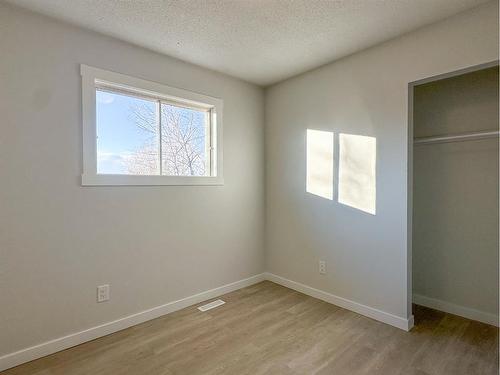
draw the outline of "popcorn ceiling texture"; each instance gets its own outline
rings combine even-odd
[[[57,18],[208,68],[263,86],[269,85],[324,64],[422,26],[486,2],[482,0],[340,0],[336,1],[302,0],[291,1],[277,0],[152,0],[148,1],[98,0],[8,0],[8,2]]]

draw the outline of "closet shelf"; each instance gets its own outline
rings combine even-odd
[[[486,139],[491,138],[495,138],[499,137],[500,131],[486,131],[484,132],[476,132],[459,134],[451,135],[447,135],[427,137],[415,138],[413,143],[416,145],[437,143],[458,142],[465,141]]]

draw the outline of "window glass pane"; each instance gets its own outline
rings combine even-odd
[[[206,176],[210,175],[210,155],[209,112],[200,110],[178,107],[170,104],[162,103],[161,108],[162,144],[162,174],[176,176]]]
[[[159,175],[159,158],[157,114],[157,102],[106,91],[96,90],[97,157],[97,174]]]
[[[339,193],[338,200],[341,203],[360,210],[375,215],[376,211],[376,138],[372,137],[348,134],[340,134],[339,139]]]

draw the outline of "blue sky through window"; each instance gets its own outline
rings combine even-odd
[[[144,112],[152,114],[151,121],[155,122],[155,110],[156,104],[154,101],[150,101],[135,97],[104,91],[96,90],[96,97],[97,148],[97,173],[102,174],[128,174],[127,159],[146,144],[157,143],[155,134],[142,129],[136,125],[136,121],[134,115],[134,110],[141,106],[148,110]]]

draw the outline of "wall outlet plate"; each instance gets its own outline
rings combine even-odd
[[[319,273],[322,274],[326,274],[326,261],[322,260],[320,260],[319,263]]]
[[[108,301],[110,298],[110,288],[109,284],[105,284],[97,287],[97,301],[98,303]]]

